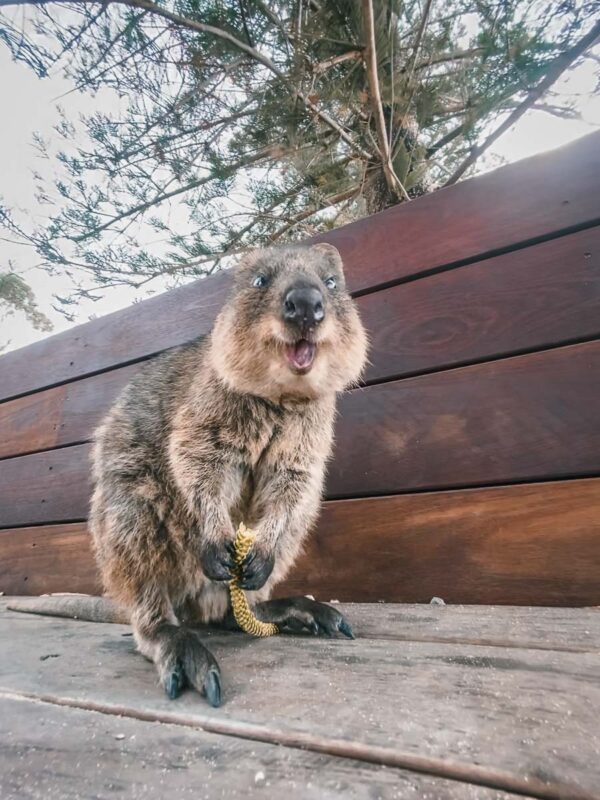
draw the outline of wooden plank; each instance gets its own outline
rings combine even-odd
[[[311,593],[320,598],[367,602],[429,602],[435,595],[450,603],[577,606],[600,604],[600,479],[471,490],[427,493],[327,503],[309,545],[280,593]]]
[[[359,298],[360,311],[371,338],[370,364],[365,377],[370,382],[530,350],[556,345],[579,339],[594,338],[600,336],[600,228],[597,227],[413,282],[403,284]]]
[[[124,363],[141,359],[208,333],[228,291],[231,277],[226,272],[181,287],[128,307],[4,355],[0,359],[0,400],[23,394],[107,369]]]
[[[519,785],[523,794],[546,798],[600,797],[600,761],[595,757],[600,746],[597,712],[600,701],[596,654],[490,648],[370,639],[350,641],[279,636],[257,641],[237,634],[206,634],[206,642],[221,664],[224,678],[224,706],[215,712],[197,694],[187,693],[177,702],[169,701],[156,684],[154,667],[136,653],[126,627],[0,614],[0,636],[12,646],[0,649],[0,690],[11,693],[41,695],[49,700],[111,713],[200,727],[208,731],[326,752],[360,752],[363,759],[376,758],[386,765],[426,764],[439,775],[471,773],[499,788]]]
[[[344,257],[352,290],[358,292],[469,259],[571,228],[600,221],[598,198],[600,187],[600,133],[593,133],[567,146],[501,168],[327,233],[318,239],[336,245]],[[589,193],[587,197],[580,197],[581,192]]]
[[[596,341],[355,390],[342,398],[337,429],[335,458],[329,470],[327,497],[336,499],[377,494],[394,494],[413,490],[463,487],[600,474],[600,417],[595,409],[600,392],[600,341]],[[89,499],[89,445],[81,445],[0,461],[0,527],[81,520],[86,517]]]
[[[63,591],[101,594],[101,587],[90,545],[90,537],[85,522],[4,530],[0,531],[0,591],[7,595],[36,595]]]
[[[336,439],[335,459],[330,469],[327,487],[328,497],[339,498],[402,492],[418,489],[450,488],[600,474],[600,416],[597,409],[600,392],[600,341],[591,342],[373,386],[351,392],[341,399]]]
[[[418,281],[401,285],[359,298],[358,302],[372,341],[367,379],[372,382],[528,349],[533,350],[573,340],[600,336],[600,228],[593,228],[576,234]],[[144,366],[144,362],[42,391],[0,404],[0,430],[4,434],[0,446],[0,458],[88,440],[94,427],[126,383]]]
[[[90,445],[78,445],[0,461],[0,528],[49,522],[76,521],[87,517],[91,485],[89,462]]]
[[[517,800],[515,795],[402,770],[386,769],[357,761],[185,728],[179,725],[159,724],[16,698],[0,698],[3,736],[0,751],[0,795],[7,800],[22,800],[39,797],[48,800],[112,799],[116,796],[164,800],[166,795],[177,798],[205,798],[209,786],[210,797],[285,798],[292,800],[331,800],[344,797],[360,800],[399,797],[432,797],[447,800]]]
[[[600,134],[594,133],[568,146],[501,169],[352,224],[309,242],[327,240],[338,246],[344,258],[351,290],[358,292],[504,249],[578,226],[586,226],[600,220],[597,198],[600,181]],[[229,275],[221,274],[169,292],[3,356],[0,360],[0,399],[6,399],[147,356],[208,332],[227,291]]]
[[[359,638],[396,639],[400,641],[422,641],[515,649],[535,649],[577,652],[600,653],[600,607],[579,608],[557,607],[486,605],[450,605],[378,603],[376,607],[371,603],[347,603],[336,606],[351,620],[354,631]]]
[[[472,647],[496,647],[507,649],[553,650],[575,653],[600,653],[600,606],[575,608],[560,606],[553,607],[531,606],[433,604],[429,603],[365,603],[355,602],[341,603],[333,601],[337,608],[350,619],[356,638],[468,645]],[[0,614],[22,620],[21,613],[28,613],[29,620],[39,607],[53,601],[43,597],[20,596],[0,596]],[[126,612],[115,610],[115,623],[126,624]],[[97,595],[92,597],[90,607],[97,608],[101,598]],[[32,609],[28,612],[15,611],[15,606]]]
[[[142,362],[85,379],[75,381],[0,404],[0,429],[2,436],[0,443],[0,459],[90,440],[93,430],[116,399],[122,389],[147,362]]]
[[[600,479],[458,491],[423,493],[371,499],[327,502],[305,551],[287,581],[276,590],[278,595],[311,593],[320,599],[356,602],[429,602],[435,595],[450,603],[556,605],[561,606],[600,605]],[[4,530],[0,532],[0,590],[7,594],[35,594],[64,591],[98,593],[98,584],[84,523]]]

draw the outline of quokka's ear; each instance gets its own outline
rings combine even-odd
[[[343,263],[341,255],[336,247],[327,243],[317,243],[319,244],[313,245],[311,249],[319,252],[325,256],[328,262],[338,269],[343,271]]]

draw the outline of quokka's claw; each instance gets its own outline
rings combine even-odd
[[[222,700],[220,676],[217,670],[213,669],[210,669],[205,679],[204,690],[205,696],[209,704],[214,707],[220,707]]]
[[[338,630],[345,635],[348,639],[355,639],[354,633],[349,623],[342,617],[342,619],[338,626]]]
[[[179,696],[185,687],[186,681],[182,665],[178,664],[177,666],[166,679],[165,684],[165,690],[168,697],[173,700]]]

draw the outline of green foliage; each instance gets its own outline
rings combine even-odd
[[[177,282],[211,272],[243,248],[297,239],[403,201],[385,177],[374,115],[374,95],[365,60],[366,34],[361,0],[165,0],[153,8],[125,0],[125,4],[81,2],[29,6],[23,37],[7,15],[0,19],[0,35],[15,54],[40,75],[60,68],[81,91],[110,90],[122,100],[119,114],[101,111],[77,121],[64,111],[55,132],[64,144],[58,158],[61,173],[52,187],[40,180],[39,201],[51,209],[48,225],[31,229],[11,222],[11,231],[35,246],[47,269],[66,271],[79,281],[81,296],[122,283],[141,287],[162,274]],[[392,168],[411,198],[444,184],[501,119],[520,104],[556,64],[555,60],[585,36],[598,16],[599,1],[559,0],[373,0],[377,72]]]
[[[18,311],[23,312],[27,318],[36,329],[47,332],[53,328],[50,321],[37,307],[33,293],[22,277],[12,271],[7,273],[0,273],[0,310],[6,315],[11,315]]]

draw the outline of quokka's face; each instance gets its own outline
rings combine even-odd
[[[292,248],[255,251],[237,267],[234,290],[217,320],[213,334],[212,348],[213,364],[232,388],[270,398],[285,396],[313,398],[327,392],[338,391],[359,379],[366,359],[366,335],[352,299],[346,289],[341,256],[332,245],[321,244],[308,248]]]

